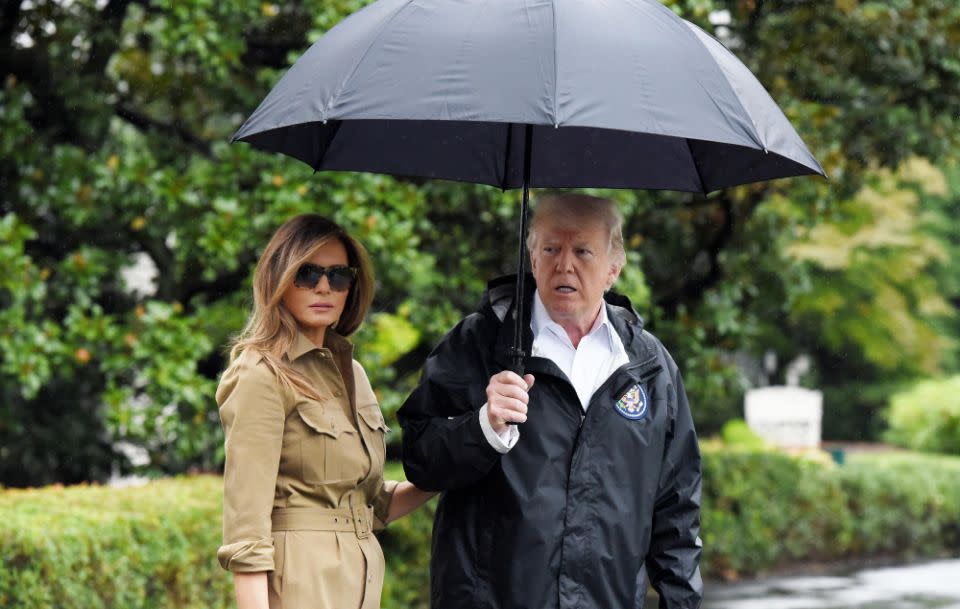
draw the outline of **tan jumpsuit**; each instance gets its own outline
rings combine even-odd
[[[382,530],[396,482],[384,481],[385,435],[387,428],[364,369],[352,357],[352,344],[329,329],[322,350],[301,333],[284,357],[315,384],[323,400],[308,399],[284,389],[255,352],[246,352],[223,374],[216,395],[225,436],[223,543],[217,553],[221,565],[232,572],[268,572],[270,609],[373,609],[379,607],[384,571],[384,556],[373,531]]]

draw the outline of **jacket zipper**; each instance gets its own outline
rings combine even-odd
[[[657,363],[657,356],[655,355],[642,362],[634,364],[628,363],[614,371],[610,376],[612,380],[618,373],[629,371],[639,368],[649,368],[649,370],[644,370],[639,376],[639,381],[643,382],[661,370],[662,366]],[[565,497],[569,497],[570,482],[574,468],[574,464],[580,452],[580,440],[583,424],[585,420],[585,413],[581,408],[581,413],[580,422],[574,440],[574,447],[568,464],[565,488]],[[564,530],[566,530],[567,522],[566,524],[567,515],[565,510],[564,519]],[[629,383],[613,395],[617,395],[631,383]],[[603,390],[603,385],[596,390],[599,392]],[[561,566],[563,562],[562,551],[561,548]]]

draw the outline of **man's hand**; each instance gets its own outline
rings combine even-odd
[[[491,376],[486,392],[488,406],[487,413],[491,426],[498,434],[505,431],[509,422],[522,423],[526,421],[527,417],[528,392],[534,383],[534,377],[528,373],[522,378],[514,372],[508,371],[503,371]]]

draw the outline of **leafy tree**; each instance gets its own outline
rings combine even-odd
[[[248,303],[250,271],[267,237],[289,215],[309,211],[332,215],[368,245],[380,277],[374,313],[356,340],[387,411],[398,406],[431,346],[479,297],[484,281],[513,267],[518,194],[469,185],[402,181],[379,175],[313,173],[296,162],[225,142],[290,63],[325,30],[365,3],[358,0],[271,2],[188,0],[34,0],[0,5],[0,227],[4,266],[0,272],[0,481],[9,486],[100,478],[132,464],[118,453],[140,447],[156,473],[219,467],[221,439],[212,392],[229,336],[241,328]],[[765,83],[831,175],[831,181],[800,179],[732,189],[705,198],[673,193],[613,192],[626,214],[630,265],[620,284],[680,361],[701,428],[709,432],[738,411],[743,387],[737,358],[773,349],[785,357],[809,351],[825,387],[925,373],[954,357],[946,341],[920,365],[894,329],[899,322],[925,336],[930,324],[955,335],[955,324],[934,318],[944,298],[956,305],[955,248],[933,246],[929,236],[949,240],[942,226],[925,221],[932,206],[949,214],[950,198],[904,182],[902,165],[920,156],[942,166],[956,146],[960,111],[960,10],[952,0],[832,1],[678,0],[665,3],[723,39]],[[845,268],[824,267],[809,250],[830,223],[845,236],[893,220],[875,204],[892,196],[910,239],[879,248],[861,247]],[[911,263],[914,275],[931,268],[932,279],[913,285],[883,263]],[[144,262],[157,276],[147,288],[131,283],[128,269]],[[861,312],[847,301],[853,290],[872,308]],[[840,298],[842,316],[822,308]],[[881,337],[863,329],[886,328]],[[924,243],[919,260],[910,253]]]
[[[921,159],[910,159],[895,172],[881,169],[868,174],[863,187],[849,199],[839,200],[814,225],[802,224],[780,238],[779,261],[789,274],[783,285],[783,307],[779,312],[768,309],[764,317],[784,330],[772,333],[783,338],[770,343],[784,359],[805,352],[819,363],[809,381],[827,388],[825,430],[828,437],[855,438],[876,436],[883,421],[875,416],[890,394],[909,378],[936,374],[955,357],[954,307],[947,300],[955,293],[941,267],[956,259],[956,250],[940,233],[954,222],[939,209],[944,200],[953,197],[942,172]],[[763,213],[783,219],[805,213],[785,199],[772,198]]]

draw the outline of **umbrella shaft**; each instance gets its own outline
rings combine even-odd
[[[526,354],[523,349],[523,333],[525,282],[525,266],[526,251],[525,242],[527,231],[527,223],[532,143],[532,124],[525,125],[523,190],[522,197],[520,231],[518,241],[518,267],[515,298],[514,342],[511,357],[513,371],[522,376],[525,371],[525,358]]]

